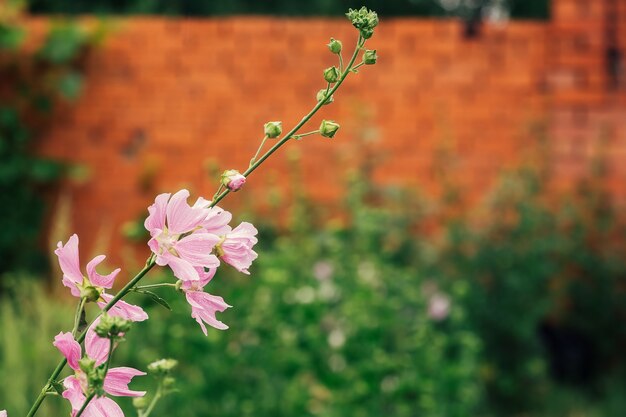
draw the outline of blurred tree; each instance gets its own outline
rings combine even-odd
[[[104,14],[158,14],[192,16],[200,16],[242,14],[305,15],[340,16],[350,7],[354,8],[365,6],[377,11],[381,16],[443,16],[455,14],[483,5],[488,6],[501,3],[513,18],[537,18],[544,19],[548,17],[548,0],[525,1],[521,0],[350,0],[335,1],[331,0],[313,0],[305,2],[297,2],[289,0],[269,0],[265,1],[243,0],[216,1],[208,0],[181,0],[175,1],[157,0],[31,0],[30,9],[32,13],[52,13],[75,14],[85,13]]]

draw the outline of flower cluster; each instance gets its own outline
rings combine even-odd
[[[232,218],[232,214],[216,206],[212,207],[210,202],[201,197],[191,207],[187,202],[189,192],[183,189],[172,195],[168,193],[158,195],[153,205],[148,208],[149,215],[144,224],[151,236],[149,246],[155,256],[157,265],[170,267],[177,278],[182,282],[181,287],[192,309],[192,317],[197,320],[205,334],[207,334],[204,322],[217,329],[228,329],[226,325],[215,318],[216,312],[221,312],[230,306],[220,297],[204,292],[204,288],[214,276],[216,269],[222,261],[232,266],[242,273],[249,274],[249,268],[258,255],[252,248],[257,242],[257,230],[252,224],[244,222],[233,229],[229,224]]]

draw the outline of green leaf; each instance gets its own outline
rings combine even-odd
[[[135,293],[136,292],[147,295],[148,296],[155,302],[160,305],[169,310],[172,311],[172,309],[168,302],[164,299],[156,294],[150,291],[146,290],[135,290]]]

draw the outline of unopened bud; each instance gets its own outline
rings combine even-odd
[[[85,374],[89,374],[94,368],[96,363],[94,359],[89,358],[88,356],[85,356],[79,360],[79,367]]]
[[[336,133],[340,127],[341,126],[337,123],[333,121],[327,120],[323,120],[321,123],[320,128],[319,128],[321,136],[328,138],[333,138]]]
[[[378,17],[376,12],[370,10],[365,7],[360,8],[362,9],[356,10],[350,9],[346,15],[351,22],[360,32],[363,38],[368,39],[373,35],[374,28],[378,25],[379,21]]]
[[[169,373],[172,369],[176,367],[179,361],[172,359],[161,359],[156,361],[149,364],[147,368],[149,372],[159,374],[165,374]]]
[[[376,63],[377,61],[377,57],[376,50],[367,50],[364,52],[363,59],[363,63],[367,65],[372,65]]]
[[[270,121],[272,122],[267,122],[264,126],[264,131],[265,135],[269,138],[276,138],[281,135],[282,131],[282,122],[280,121]]]
[[[227,170],[222,173],[221,179],[221,183],[225,186],[232,191],[237,191],[242,188],[246,181],[246,177],[241,174],[236,170]]]
[[[324,101],[324,105],[331,104],[334,100],[333,96],[329,94],[326,89],[321,89],[323,90],[319,90],[316,96],[317,101],[319,102]]]
[[[339,77],[340,76],[339,71],[335,66],[325,69],[323,73],[325,81],[329,83],[336,83]]]
[[[94,330],[99,337],[111,339],[116,339],[122,336],[131,329],[131,322],[120,317],[111,316],[107,314],[103,314],[100,319]]]
[[[139,410],[142,410],[148,407],[148,401],[146,397],[137,397],[133,398],[132,403],[135,408]]]
[[[328,47],[330,51],[334,54],[338,54],[340,53],[342,49],[342,45],[341,41],[331,38],[329,44],[327,44]]]

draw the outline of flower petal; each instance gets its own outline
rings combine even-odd
[[[166,211],[167,203],[171,195],[170,193],[165,193],[158,195],[155,199],[155,203],[148,207],[149,215],[146,219],[144,223],[145,228],[153,235],[152,232],[156,229],[164,230],[165,225],[166,215]]]
[[[211,268],[219,266],[219,261],[216,256],[211,253],[216,244],[221,240],[218,236],[208,233],[194,233],[181,239],[174,244],[174,248],[179,255],[179,257],[194,266]]]
[[[100,321],[98,317],[88,329],[85,339],[85,352],[88,357],[96,361],[96,365],[99,365],[105,362],[108,356],[110,345],[109,339],[99,337],[94,330]]]
[[[185,293],[188,303],[191,305],[192,311],[191,317],[195,319],[201,327],[204,334],[207,335],[207,330],[204,324],[205,322],[214,328],[222,330],[228,329],[227,325],[221,321],[217,320],[215,316],[216,312],[222,312],[231,306],[225,303],[222,297],[212,295],[208,293],[199,291],[189,291]]]
[[[107,312],[111,316],[120,317],[126,320],[137,322],[143,321],[148,319],[148,315],[141,307],[134,305],[128,303],[120,300]],[[102,293],[101,298],[105,301],[98,301],[98,307],[103,308],[113,299],[113,295]]]
[[[96,286],[106,288],[111,288],[116,277],[120,273],[120,268],[115,269],[114,271],[109,274],[104,276],[99,274],[96,270],[96,266],[102,262],[106,257],[105,255],[101,255],[94,257],[86,266],[88,277],[91,283]]]
[[[68,332],[64,333],[62,332],[55,336],[53,344],[63,355],[67,360],[70,367],[75,370],[79,370],[79,366],[78,362],[81,358],[82,352],[80,345],[74,338],[71,333]]]
[[[144,391],[133,391],[128,389],[128,385],[135,376],[147,375],[146,373],[130,367],[117,367],[109,369],[104,381],[104,389],[108,394],[116,396],[123,396],[138,397],[143,396],[147,393]]]
[[[200,279],[198,272],[191,263],[185,260],[179,258],[169,253],[165,253],[161,258],[172,270],[175,276],[179,279],[183,281],[196,281]]]
[[[203,208],[193,208],[188,205],[187,200],[189,196],[189,190],[183,189],[173,195],[167,205],[166,214],[167,212],[167,226],[170,234],[180,234],[189,232],[201,224],[208,214],[208,210]]]
[[[89,405],[83,414],[83,416],[88,417],[124,417],[124,413],[117,403],[111,399],[106,397],[101,397],[93,400]]]
[[[232,218],[232,214],[229,212],[217,206],[209,209],[209,212],[202,224],[203,228],[210,233],[220,236],[224,235],[230,232],[231,228],[228,224]]]
[[[215,274],[217,269],[215,268],[210,268],[208,272],[202,267],[196,267],[199,277],[199,281],[183,281],[181,287],[183,290],[194,291],[200,291],[211,281]]]
[[[79,242],[78,236],[75,234],[70,237],[64,246],[60,240],[57,245],[57,249],[54,251],[58,258],[61,269],[64,275],[64,281],[68,281],[77,284],[82,284],[83,280],[83,276],[80,270],[79,256],[79,252],[78,248]]]
[[[70,376],[64,379],[63,385],[66,389],[62,394],[63,397],[67,399],[70,403],[73,411],[72,414],[73,415],[81,408],[86,398],[84,394],[79,380],[74,376]]]

